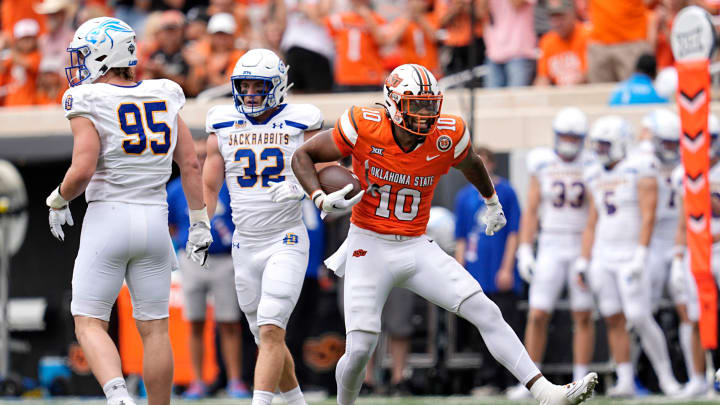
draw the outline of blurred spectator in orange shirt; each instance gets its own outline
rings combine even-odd
[[[68,83],[64,76],[58,72],[64,68],[63,63],[55,58],[47,58],[43,57],[39,67],[39,72],[36,84],[36,88],[34,104],[39,105],[57,105],[61,104],[63,94],[68,87]]]
[[[73,38],[74,31],[71,26],[71,22],[74,12],[74,6],[70,0],[44,0],[43,2],[34,5],[34,9],[39,15],[44,15],[47,31],[39,39],[39,49],[44,59],[54,59],[58,61],[61,69],[57,73],[64,73],[64,62],[68,59],[66,48]]]
[[[24,19],[16,22],[13,30],[14,44],[8,58],[0,62],[0,75],[10,76],[2,82],[6,82],[6,96],[4,102],[4,106],[13,106],[32,105],[34,101],[37,75],[41,59],[41,55],[38,48],[39,23],[33,19]]]
[[[441,76],[438,57],[436,39],[437,30],[434,14],[428,12],[429,0],[408,0],[406,14],[397,18],[388,25],[388,42],[398,46],[401,58],[401,63],[412,63],[421,65],[427,68],[437,77]]]
[[[588,30],[582,23],[577,20],[575,10],[571,0],[548,0],[546,5],[550,16],[551,30],[542,37],[539,44],[540,52],[537,67],[537,76],[535,80],[535,85],[572,85],[586,82],[587,68],[586,57]]]
[[[485,63],[485,45],[483,39],[483,28],[482,21],[484,14],[486,0],[475,0],[474,8],[475,12],[475,23],[471,33],[471,24],[470,11],[471,0],[435,0],[435,10],[437,25],[441,30],[439,34],[444,44],[450,51],[450,58],[444,69],[446,73],[454,73]],[[475,60],[470,61],[470,47],[472,37],[476,50]]]
[[[188,77],[187,86],[192,89],[204,89],[217,86],[226,85],[230,91],[230,77],[237,61],[245,52],[235,48],[235,39],[232,34],[236,31],[236,25],[234,17],[227,13],[220,13],[212,16],[208,23],[207,30],[209,38],[198,42],[191,47],[186,47],[183,53],[190,66],[190,72]]]
[[[327,18],[326,22],[330,35],[334,42],[336,51],[334,75],[336,88],[340,91],[368,91],[379,90],[385,78],[385,72],[380,54],[380,48],[386,44],[387,39],[382,29],[385,21],[381,16],[372,10],[370,0],[350,0],[350,11],[334,14]]]
[[[621,81],[627,79],[633,73],[636,62],[643,53],[651,52],[647,34],[647,7],[655,0],[589,0],[589,15],[592,28],[590,34],[587,54],[588,72],[588,80],[593,83]]]
[[[33,6],[42,0],[2,0],[0,7],[0,25],[2,28],[2,34],[0,37],[0,49],[4,48],[7,44],[12,41],[13,35],[13,28],[18,21],[25,19],[33,19],[37,21],[39,25],[39,33],[41,34],[45,31],[44,22],[44,18],[36,13]]]
[[[184,30],[185,20],[183,14],[176,10],[162,11],[160,24],[155,35],[155,41],[156,49],[149,56],[142,66],[143,70],[141,77],[143,79],[149,79],[166,78],[174,81],[180,85],[188,96],[196,95],[199,89],[190,88],[187,84],[187,78],[189,71],[189,65],[186,60],[182,49],[184,42]]]

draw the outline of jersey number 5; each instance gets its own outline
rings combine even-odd
[[[134,103],[126,103],[120,104],[117,110],[119,124],[121,129],[127,136],[122,142],[122,147],[126,154],[139,155],[143,153],[149,144],[153,154],[160,155],[167,154],[171,145],[171,130],[167,123],[161,121],[157,121],[153,115],[157,112],[167,112],[166,101],[153,101],[143,103],[145,115],[144,119],[139,106]],[[153,133],[163,133],[162,143],[159,139],[152,139],[148,142],[145,131],[146,127]]]

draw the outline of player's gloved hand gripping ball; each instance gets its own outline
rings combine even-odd
[[[49,208],[49,223],[51,234],[60,241],[64,241],[64,233],[61,227],[66,224],[70,226],[75,225],[69,208],[69,202],[63,198],[60,192],[60,185],[46,198],[46,203]]]
[[[486,226],[485,235],[491,236],[505,226],[507,221],[496,193],[491,197],[484,200],[487,208],[485,214],[482,218],[483,224],[484,222]]]
[[[190,223],[188,239],[186,246],[186,254],[188,258],[200,264],[203,268],[207,268],[208,249],[213,241],[210,230],[210,223],[207,212],[207,207],[200,210],[189,210]]]

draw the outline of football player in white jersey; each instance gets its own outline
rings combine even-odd
[[[643,117],[640,138],[645,140],[639,144],[638,150],[649,153],[658,168],[658,189],[655,222],[650,245],[647,265],[650,279],[650,295],[653,312],[657,311],[662,297],[670,278],[670,272],[675,249],[678,215],[678,192],[683,192],[673,182],[673,176],[680,165],[680,152],[679,147],[681,130],[679,116],[668,109],[655,109]],[[693,392],[701,387],[693,376],[692,323],[688,316],[687,307],[687,294],[680,290],[668,288],[669,295],[676,306],[679,319],[679,340],[690,380],[690,384],[684,388],[685,392]],[[676,253],[682,254],[684,249]]]
[[[589,202],[588,222],[583,237],[581,257],[576,265],[581,270],[586,268],[592,254],[588,278],[607,328],[609,346],[617,368],[618,382],[607,391],[612,396],[634,396],[633,368],[630,359],[630,342],[626,322],[639,334],[642,345],[658,377],[659,384],[664,393],[675,396],[681,389],[673,374],[667,347],[662,331],[653,318],[650,302],[650,280],[646,271],[648,250],[654,225],[657,196],[657,169],[652,160],[643,154],[627,154],[633,138],[628,124],[622,117],[610,115],[599,118],[594,124],[590,133],[591,144],[599,163],[586,170],[586,184],[592,196]]]
[[[301,220],[301,203],[304,193],[296,182],[290,164],[291,154],[322,126],[322,114],[316,106],[304,104],[285,104],[288,86],[287,68],[277,55],[267,49],[252,49],[239,59],[232,74],[231,83],[235,105],[222,105],[211,108],[207,114],[208,154],[204,168],[205,197],[211,216],[224,176],[230,193],[232,214],[235,225],[232,254],[235,268],[235,283],[240,307],[245,314],[259,348],[254,380],[253,405],[270,404],[277,389],[291,405],[305,404],[294,370],[293,360],[285,344],[285,327],[300,294],[308,261],[309,243],[306,229]]]
[[[187,251],[195,260],[204,263],[212,239],[202,193],[202,180],[189,129],[178,114],[186,99],[179,85],[166,79],[134,82],[132,68],[137,62],[134,30],[116,18],[100,17],[88,21],[78,28],[68,48],[71,64],[66,70],[70,87],[62,98],[66,116],[69,120],[74,139],[72,162],[62,182],[47,198],[51,233],[60,240],[64,239],[62,225],[74,225],[68,203],[84,192],[88,205],[82,228],[80,245],[73,272],[71,311],[74,317],[76,335],[93,373],[101,385],[111,405],[134,404],[128,393],[122,373],[118,351],[107,333],[107,329],[112,307],[125,279],[132,297],[133,313],[143,344],[144,379],[150,405],[169,405],[173,372],[173,362],[168,330],[168,307],[171,271],[177,263],[169,235],[165,185],[171,174],[173,160],[178,164],[190,211],[190,227]]]
[[[701,345],[698,322],[699,318],[699,305],[695,280],[691,272],[689,264],[689,258],[686,254],[686,222],[684,206],[684,197],[683,178],[685,174],[684,169],[681,164],[672,172],[672,183],[678,196],[678,211],[677,230],[675,238],[674,256],[671,268],[670,286],[674,294],[685,298],[686,310],[687,317],[691,323],[691,356],[685,356],[686,364],[688,368],[689,381],[684,388],[682,396],[688,398],[701,396],[707,393],[709,386],[705,376],[705,363],[704,350]],[[711,225],[711,231],[713,242],[711,258],[712,262],[711,267],[717,283],[720,278],[720,213],[718,205],[720,200],[720,121],[714,114],[710,114],[708,125],[711,140],[709,181],[713,210]]]
[[[552,122],[555,139],[555,149],[541,148],[532,151],[528,157],[528,169],[530,176],[526,206],[520,228],[520,244],[517,252],[518,268],[521,275],[530,285],[529,298],[529,311],[525,334],[525,346],[535,364],[541,364],[545,353],[548,325],[554,307],[563,290],[567,286],[574,327],[573,352],[573,379],[577,380],[587,374],[594,347],[594,331],[591,313],[594,303],[592,293],[578,278],[573,271],[573,265],[580,253],[580,241],[587,219],[588,197],[583,176],[584,170],[592,161],[589,154],[582,152],[588,128],[586,115],[576,107],[568,107],[559,111]],[[515,399],[529,397],[530,393],[524,386],[519,385],[508,391],[508,397]],[[539,226],[541,231],[538,237],[538,251],[537,260],[533,254],[532,245]]]

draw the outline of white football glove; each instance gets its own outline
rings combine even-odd
[[[647,246],[638,246],[632,258],[629,263],[625,266],[624,271],[624,276],[631,280],[639,279],[643,272],[645,268],[647,256]]]
[[[206,207],[201,210],[190,210],[189,213],[191,226],[189,228],[188,240],[186,246],[186,254],[188,258],[200,264],[203,268],[207,268],[208,249],[213,241],[211,234],[208,215]]]
[[[313,201],[318,208],[327,213],[342,212],[346,211],[361,200],[365,191],[363,190],[349,200],[345,200],[345,196],[354,189],[352,184],[349,184],[341,189],[329,194],[325,194],[322,190],[318,190],[313,193],[312,198]]]
[[[586,257],[579,256],[573,263],[570,270],[570,277],[571,281],[580,284],[581,287],[585,288],[589,288],[589,281],[587,275],[588,270],[589,266],[589,262]]]
[[[59,191],[59,186],[46,198],[46,203],[49,207],[49,223],[51,234],[60,241],[64,241],[64,233],[62,227],[64,225],[73,226],[74,222],[69,207],[69,202],[62,197]]]
[[[675,295],[682,294],[686,289],[686,271],[683,258],[675,256],[672,261],[670,276],[670,286],[671,290]]]
[[[486,225],[485,234],[491,236],[505,226],[507,221],[496,193],[491,197],[484,200],[487,208],[485,214],[482,218],[483,223]]]
[[[282,182],[272,184],[268,190],[271,195],[272,201],[279,203],[290,201],[297,201],[301,200],[305,197],[305,193],[300,185],[290,181],[284,181]]]
[[[531,283],[534,273],[536,262],[532,249],[531,245],[527,243],[519,244],[516,254],[518,269],[520,275],[527,283]]]

